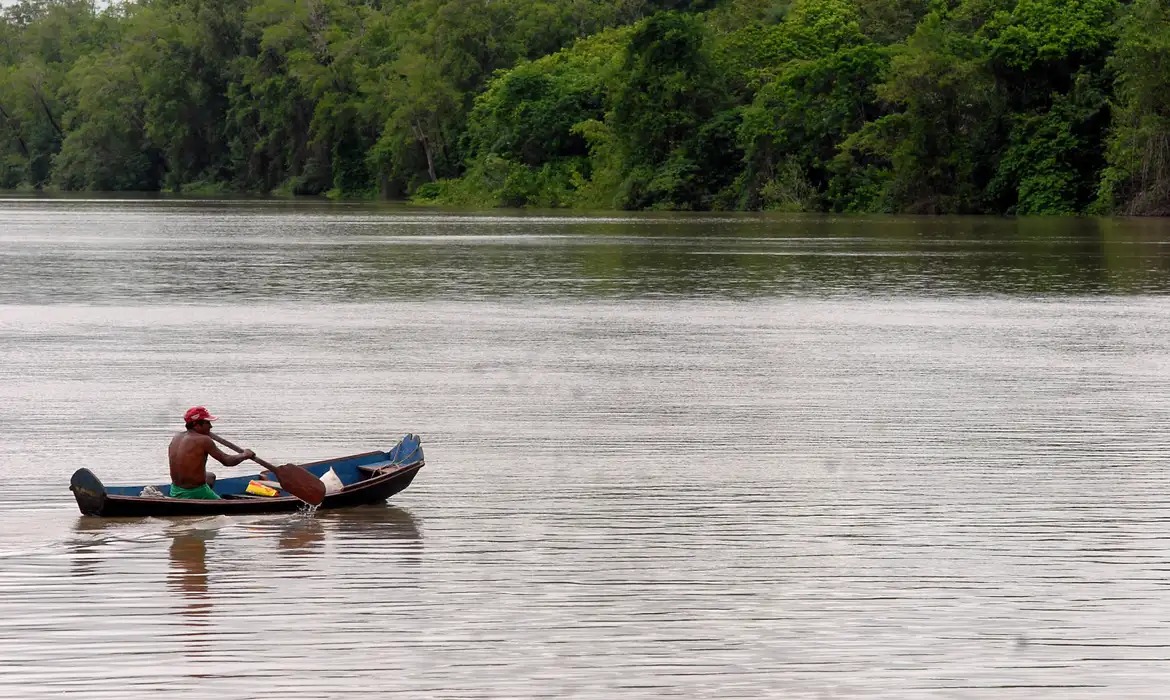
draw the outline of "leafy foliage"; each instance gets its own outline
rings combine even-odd
[[[1102,179],[1100,208],[1106,210],[1116,209],[1128,214],[1170,215],[1170,70],[1170,10],[1162,0],[1135,0],[1129,14],[1121,21],[1117,48],[1110,58],[1110,64],[1116,74],[1115,118],[1113,131],[1108,140],[1108,166]]]
[[[0,11],[0,186],[101,190],[242,191],[349,197],[413,197],[419,201],[476,206],[501,206],[1017,213],[1170,213],[1170,13],[1163,0],[633,0],[174,0],[143,0],[98,7],[87,0],[23,0]]]

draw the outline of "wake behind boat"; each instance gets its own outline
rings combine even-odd
[[[83,514],[104,517],[121,517],[254,514],[294,511],[305,505],[301,500],[280,489],[272,496],[249,493],[249,487],[257,478],[248,476],[218,479],[213,488],[220,500],[181,499],[164,496],[170,484],[130,486],[105,486],[89,469],[81,468],[72,475],[70,487]],[[420,438],[408,433],[389,452],[374,451],[299,465],[318,478],[335,474],[341,485],[327,492],[319,508],[341,508],[382,502],[408,487],[425,463]]]

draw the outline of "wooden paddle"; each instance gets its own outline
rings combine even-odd
[[[317,506],[324,500],[326,493],[326,488],[323,482],[302,467],[292,464],[280,466],[276,466],[254,455],[251,459],[276,475],[282,489],[299,499],[311,505]],[[237,452],[243,452],[241,448],[213,433],[209,433],[211,438],[222,445]]]

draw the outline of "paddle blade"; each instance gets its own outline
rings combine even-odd
[[[318,505],[324,500],[326,493],[326,487],[322,481],[300,466],[290,464],[272,468],[283,490],[303,501],[314,506]]]

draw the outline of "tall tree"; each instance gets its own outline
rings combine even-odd
[[[1121,21],[1117,48],[1110,62],[1116,74],[1114,121],[1108,147],[1108,167],[1103,174],[1100,204],[1105,211],[1118,210],[1124,213],[1163,216],[1170,215],[1170,70],[1170,8],[1161,0],[1135,0]]]

